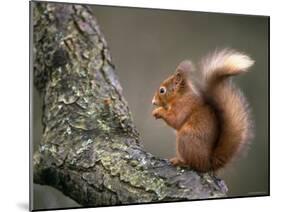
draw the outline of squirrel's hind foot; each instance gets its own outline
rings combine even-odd
[[[174,157],[168,160],[170,161],[172,165],[176,166],[180,166],[187,165],[177,157]]]

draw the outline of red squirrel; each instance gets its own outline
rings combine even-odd
[[[153,97],[152,103],[156,107],[151,114],[157,119],[163,119],[168,125],[176,130],[176,156],[169,161],[174,165],[187,166],[200,172],[216,171],[224,167],[238,154],[243,150],[252,137],[252,127],[248,103],[240,90],[234,86],[231,77],[246,72],[255,62],[248,56],[234,50],[224,49],[210,54],[201,61],[198,72],[194,71],[194,66],[190,61],[186,60],[180,63],[176,69],[175,73],[163,81]]]

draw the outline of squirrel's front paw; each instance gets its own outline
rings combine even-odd
[[[156,108],[156,109],[152,111],[152,115],[157,119],[161,118],[161,112],[162,108]]]

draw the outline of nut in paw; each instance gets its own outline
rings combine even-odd
[[[161,108],[155,108],[157,109],[153,110],[152,115],[157,119],[161,118]]]

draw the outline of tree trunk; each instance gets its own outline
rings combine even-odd
[[[117,78],[111,59],[107,44],[100,30],[90,6],[83,6],[71,4],[32,2],[31,12],[33,21],[33,71],[34,83],[44,97],[43,115],[42,119],[44,128],[39,150],[33,155],[33,177],[34,183],[55,187],[74,200],[84,206],[94,206],[184,200],[225,197],[227,189],[223,181],[214,176],[207,173],[201,174],[187,168],[174,167],[166,160],[160,159],[145,151],[133,122],[127,103],[122,94],[122,89]]]

